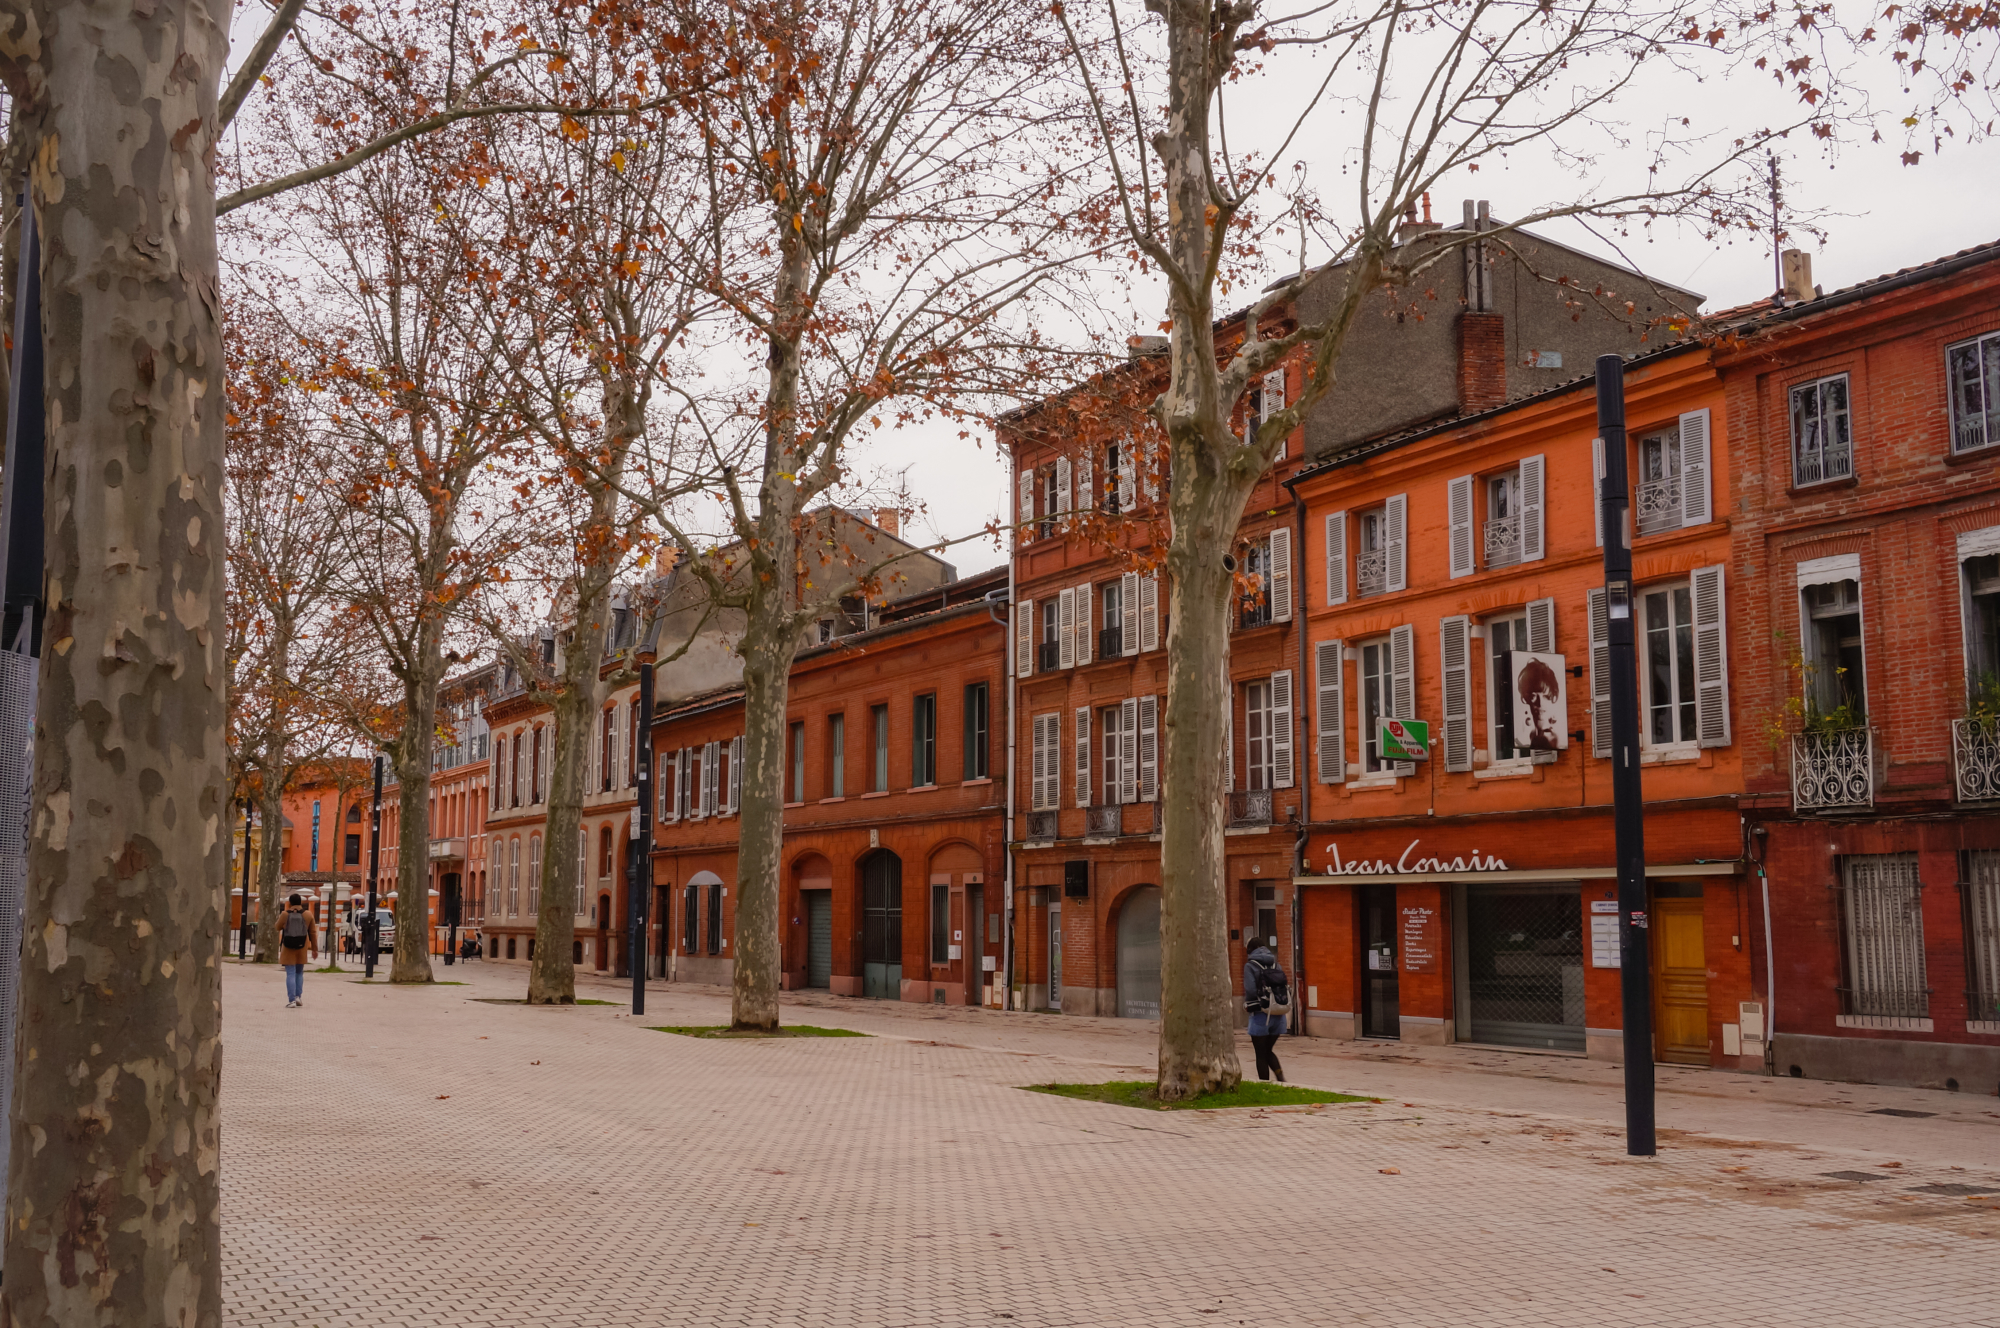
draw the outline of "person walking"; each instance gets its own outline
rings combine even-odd
[[[303,971],[309,955],[317,957],[316,940],[311,922],[305,913],[302,896],[293,892],[281,922],[281,946],[280,959],[285,971],[288,1009],[302,1006]]]
[[[1286,1083],[1282,1067],[1274,1051],[1277,1039],[1286,1032],[1291,1002],[1287,976],[1267,945],[1256,943],[1246,961],[1243,978],[1244,1001],[1249,1014],[1249,1033],[1255,1052],[1259,1080],[1268,1081],[1274,1077],[1278,1083]]]

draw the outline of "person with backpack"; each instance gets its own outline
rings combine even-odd
[[[1249,1013],[1249,1033],[1255,1052],[1259,1080],[1269,1081],[1273,1076],[1279,1084],[1286,1082],[1282,1067],[1273,1050],[1277,1039],[1286,1032],[1291,1003],[1288,978],[1269,946],[1255,941],[1244,968],[1243,985],[1245,1005]]]
[[[280,925],[280,960],[285,970],[288,1009],[302,1006],[303,971],[309,955],[316,958],[317,950],[313,927],[305,912],[302,895],[292,893]]]

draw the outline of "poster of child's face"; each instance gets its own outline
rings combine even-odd
[[[1515,742],[1534,750],[1561,750],[1568,746],[1565,658],[1560,655],[1512,651],[1511,656]]]

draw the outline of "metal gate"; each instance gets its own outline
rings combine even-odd
[[[832,961],[832,923],[831,892],[827,890],[807,891],[808,957],[807,985],[812,988],[830,989]]]
[[[1547,887],[1474,884],[1466,886],[1460,937],[1460,1007],[1464,1025],[1460,1038],[1475,1042],[1581,1052],[1585,1045],[1584,977],[1580,893],[1575,885]]]
[[[900,857],[885,849],[876,851],[862,865],[864,995],[873,999],[899,999],[902,973],[902,890]]]
[[[1156,1019],[1160,1016],[1161,984],[1160,966],[1161,944],[1160,930],[1161,894],[1157,887],[1145,886],[1136,890],[1121,903],[1117,928],[1117,972],[1119,1013],[1120,1017]]]

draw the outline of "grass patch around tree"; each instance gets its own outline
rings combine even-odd
[[[872,1036],[854,1030],[795,1024],[781,1026],[774,1031],[752,1030],[736,1030],[728,1026],[649,1026],[651,1030],[697,1038],[751,1040],[791,1038],[839,1038]]]
[[[464,982],[444,980],[434,980],[428,983],[395,983],[385,978],[358,978],[349,980],[351,985],[390,985],[415,988],[438,986],[447,986],[470,985]],[[318,970],[322,971],[352,971],[350,970]]]
[[[1104,1102],[1150,1110],[1203,1110],[1252,1107],[1270,1107],[1379,1101],[1373,1098],[1255,1080],[1243,1080],[1235,1089],[1175,1102],[1161,1102],[1152,1081],[1117,1081],[1102,1083],[1049,1083],[1024,1086],[1026,1090],[1080,1100]]]

